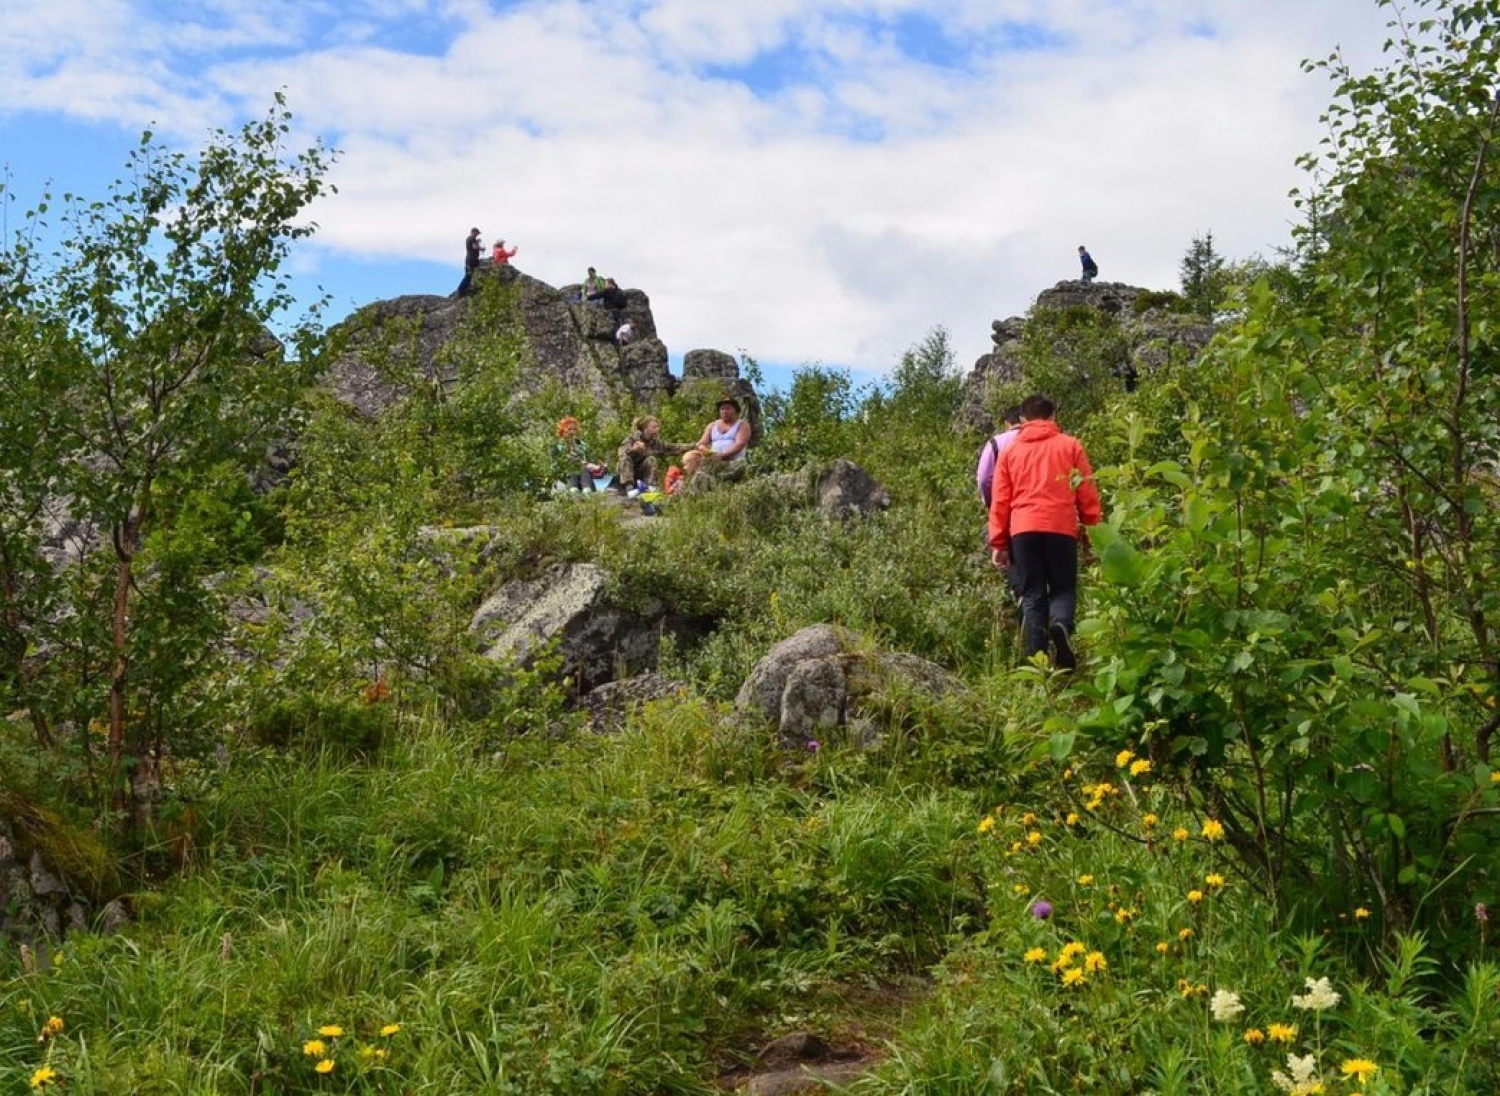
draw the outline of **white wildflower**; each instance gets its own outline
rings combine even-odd
[[[1292,1005],[1298,1009],[1321,1011],[1337,1005],[1341,999],[1339,994],[1332,987],[1327,977],[1317,979],[1307,978],[1305,982],[1308,992],[1303,995],[1292,995]]]
[[[1214,993],[1210,1002],[1210,1007],[1213,1017],[1217,1021],[1231,1021],[1245,1011],[1245,1007],[1236,993],[1221,989]]]
[[[1311,1096],[1324,1090],[1318,1074],[1316,1060],[1313,1055],[1298,1056],[1290,1053],[1287,1060],[1290,1074],[1272,1070],[1271,1078],[1276,1087],[1289,1096]]]

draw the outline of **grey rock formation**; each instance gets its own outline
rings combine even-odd
[[[624,729],[630,715],[645,703],[680,696],[690,687],[686,683],[652,671],[641,675],[603,684],[591,691],[582,698],[580,708],[587,714],[590,728],[599,734],[616,733]]]
[[[869,723],[877,713],[879,696],[894,686],[942,695],[963,689],[959,681],[940,667],[910,654],[861,650],[855,637],[843,629],[827,624],[807,627],[773,647],[752,670],[736,696],[736,708],[744,714],[768,722],[788,741],[816,739],[844,727],[858,727],[867,745],[879,734]]]
[[[891,500],[887,489],[856,464],[842,457],[826,465],[810,465],[796,472],[781,474],[771,479],[777,491],[805,501],[819,510],[824,516],[835,519],[863,516],[889,508]]]
[[[673,391],[677,382],[668,369],[668,348],[660,341],[648,296],[638,289],[625,290],[627,303],[619,312],[579,300],[576,285],[558,290],[510,265],[496,267],[485,262],[474,275],[475,293],[465,297],[407,296],[366,306],[335,330],[344,345],[329,371],[327,382],[339,399],[371,418],[422,385],[452,386],[461,378],[449,350],[468,333],[486,338],[517,338],[523,350],[524,364],[516,383],[518,395],[535,392],[555,382],[609,405],[626,397],[645,404]],[[614,335],[620,322],[629,319],[637,336],[627,347],[615,346]],[[498,287],[505,295],[498,306],[489,294]]]
[[[1153,308],[1138,310],[1138,301],[1151,291],[1122,283],[1063,281],[1039,294],[1031,312],[1091,307],[1116,317],[1125,334],[1130,363],[1142,380],[1174,358],[1196,357],[1211,340],[1216,330],[1212,324]],[[1019,379],[1026,319],[1013,317],[992,323],[993,350],[979,357],[964,382],[964,401],[956,420],[958,428],[988,432],[997,428],[997,410],[990,396],[995,388]]]
[[[571,678],[580,695],[620,677],[655,669],[660,638],[669,633],[690,640],[702,635],[704,628],[698,623],[671,612],[667,606],[649,600],[643,609],[628,609],[611,599],[606,573],[595,564],[557,564],[537,579],[509,582],[479,608],[471,623],[471,630],[486,643],[486,658],[531,665],[543,652],[555,646],[562,661],[562,673]]]

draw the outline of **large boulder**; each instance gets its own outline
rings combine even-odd
[[[481,605],[471,623],[471,629],[484,643],[486,658],[530,665],[544,652],[555,647],[562,661],[562,673],[573,681],[576,692],[582,694],[616,679],[655,669],[662,635],[674,635],[690,641],[703,635],[703,624],[673,612],[665,605],[649,599],[643,608],[626,608],[611,598],[607,573],[594,563],[557,564],[535,579],[512,581]]]
[[[889,508],[891,501],[888,490],[854,462],[840,458],[828,464],[807,466],[798,471],[771,477],[776,490],[815,507],[827,518],[837,519],[868,515]]]
[[[590,728],[598,734],[616,733],[624,729],[631,714],[647,703],[681,696],[689,689],[688,683],[654,672],[605,683],[587,693],[581,700],[579,707],[587,716]]]
[[[963,688],[960,682],[940,666],[907,653],[871,651],[856,636],[837,626],[822,624],[805,628],[772,648],[752,670],[736,696],[735,707],[746,715],[769,723],[788,741],[814,740],[845,727],[859,727],[866,742],[879,735],[880,698],[894,689],[912,689],[932,695],[951,694]]]

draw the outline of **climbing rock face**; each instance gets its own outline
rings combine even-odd
[[[772,648],[750,672],[736,698],[735,707],[746,715],[772,724],[783,738],[793,742],[819,739],[838,729],[858,727],[862,745],[877,741],[880,731],[872,722],[879,714],[878,698],[891,688],[912,689],[935,695],[960,691],[963,685],[940,666],[906,653],[869,651],[848,631],[825,623],[805,628]]]

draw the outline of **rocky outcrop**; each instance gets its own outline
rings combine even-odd
[[[648,296],[639,289],[625,290],[625,307],[615,310],[580,300],[579,286],[553,287],[509,265],[496,267],[485,262],[474,275],[475,292],[465,297],[407,296],[375,303],[358,311],[334,331],[342,343],[326,379],[338,399],[371,418],[424,384],[448,387],[461,380],[455,347],[468,338],[492,340],[498,345],[510,338],[522,349],[523,366],[515,384],[517,396],[531,394],[554,382],[608,406],[628,399],[645,406],[674,391],[678,382],[668,369],[669,350],[659,337]],[[732,394],[754,397],[732,357],[721,352],[698,350],[687,355],[704,377],[712,375]],[[624,347],[615,345],[615,330],[627,319],[634,327],[635,339]],[[685,376],[699,375],[685,368]]]
[[[586,714],[591,730],[602,734],[617,733],[624,730],[630,716],[642,706],[650,702],[683,696],[689,689],[688,683],[654,672],[606,683],[592,690],[582,698],[579,707]]]
[[[776,490],[815,507],[826,517],[836,519],[864,516],[889,507],[891,500],[887,489],[856,464],[841,457],[827,465],[811,465],[796,472],[782,474],[771,478]]]
[[[102,893],[111,883],[114,868],[108,854],[92,835],[72,830],[51,813],[24,803],[14,795],[0,792],[0,939],[40,945],[40,941],[60,941],[69,933],[86,931],[95,923],[106,932],[118,928],[122,906],[118,901],[105,903],[98,915]]]
[[[628,609],[612,600],[606,573],[594,563],[557,564],[538,578],[509,582],[481,606],[471,622],[471,630],[486,644],[486,658],[531,665],[545,652],[555,649],[562,662],[560,673],[572,680],[576,692],[581,695],[606,683],[656,668],[660,638],[669,634],[691,642],[706,632],[704,624],[675,613],[662,603],[649,600],[643,608]]]
[[[949,694],[963,689],[961,683],[943,668],[907,653],[868,651],[852,633],[826,623],[805,628],[772,648],[753,669],[736,696],[735,707],[746,715],[772,724],[783,738],[793,742],[815,740],[846,727],[857,734],[861,744],[871,745],[880,738],[880,698],[892,689],[913,689],[933,695]]]
[[[1124,283],[1064,281],[1039,294],[1031,312],[1091,307],[1115,317],[1120,323],[1130,366],[1142,380],[1175,358],[1194,358],[1206,347],[1216,330],[1213,324],[1151,305],[1153,299],[1163,295]],[[1013,317],[992,323],[993,350],[979,357],[964,382],[964,400],[956,420],[959,428],[987,432],[995,430],[998,416],[992,395],[995,389],[1018,379],[1021,372],[1021,351],[1027,320]]]

